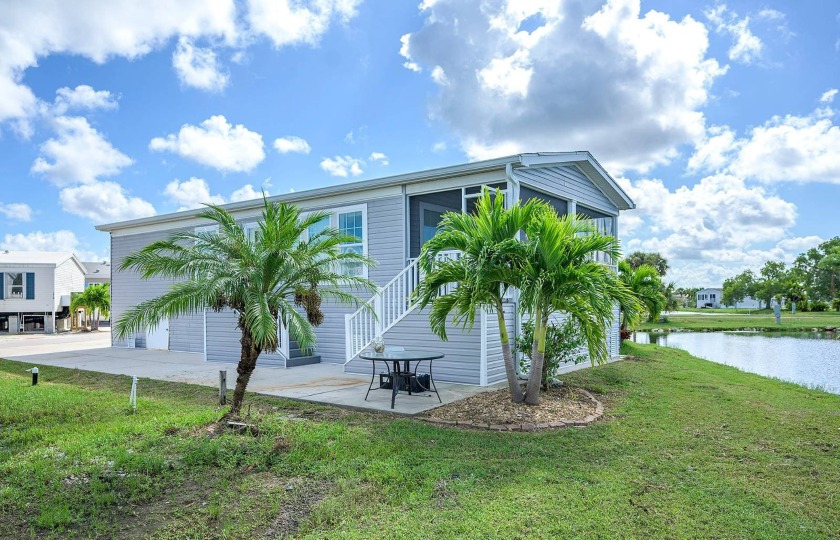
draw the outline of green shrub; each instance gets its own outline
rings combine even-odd
[[[840,311],[840,297],[839,297],[832,299],[832,303],[831,305],[833,310],[838,311]]]
[[[827,302],[821,301],[813,301],[810,306],[810,310],[814,312],[824,312],[828,310],[829,306]]]
[[[546,348],[543,367],[542,380],[543,389],[560,383],[555,376],[561,363],[567,363],[572,362],[577,364],[587,360],[585,341],[579,330],[578,326],[571,320],[567,318],[561,325],[551,324],[547,325],[546,342]],[[529,370],[533,343],[533,332],[534,326],[532,322],[527,322],[522,324],[522,333],[516,340],[515,349],[523,355],[520,364],[521,371],[526,374]]]

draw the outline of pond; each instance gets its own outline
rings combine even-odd
[[[637,332],[634,339],[638,343],[649,343],[682,349],[697,357],[736,367],[745,371],[776,378],[813,388],[817,387],[832,393],[840,394],[840,332],[829,333],[735,332],[701,332],[655,333]]]

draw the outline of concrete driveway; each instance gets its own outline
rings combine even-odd
[[[181,382],[218,387],[219,370],[227,370],[228,389],[235,386],[236,365],[232,363],[205,362],[202,354],[136,349],[110,348],[110,330],[104,329],[98,332],[49,335],[21,335],[0,337],[0,357],[22,363],[21,370],[36,366],[54,366],[169,381]],[[323,363],[291,368],[257,367],[251,378],[248,389],[253,392],[328,404],[386,411],[390,411],[390,390],[373,390],[367,400],[363,400],[371,377],[344,373],[342,365]],[[416,414],[438,406],[439,402],[434,394],[408,395],[399,394],[394,412],[405,414]],[[474,386],[439,382],[438,389],[444,403],[455,401],[488,389]],[[142,393],[142,380],[137,391]]]

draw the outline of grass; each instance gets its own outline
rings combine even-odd
[[[498,433],[442,428],[411,419],[339,410],[249,395],[260,436],[208,435],[208,428],[219,416],[213,388],[140,380],[137,414],[128,412],[130,378],[43,367],[39,386],[31,387],[19,364],[0,360],[0,521],[4,534],[14,538],[253,538],[290,534],[298,538],[828,538],[840,531],[840,396],[814,391],[697,359],[679,350],[629,344],[626,351],[641,358],[568,374],[564,380],[600,394],[607,407],[606,417],[589,427],[541,433]]]
[[[757,329],[767,331],[809,331],[814,328],[823,328],[827,326],[840,327],[840,312],[799,312],[793,316],[790,312],[781,312],[781,324],[777,325],[772,310],[754,310],[750,313],[746,313],[742,310],[713,310],[698,310],[704,314],[670,314],[666,316],[668,322],[647,322],[637,325],[636,329],[642,331],[656,329],[673,330],[677,329],[717,331],[730,330]]]

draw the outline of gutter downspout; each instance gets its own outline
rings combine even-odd
[[[513,197],[512,204],[520,200],[520,190],[521,186],[519,180],[515,178],[512,172],[513,166],[513,162],[508,162],[505,167],[505,174],[512,187],[512,193]],[[521,332],[521,317],[518,308],[518,300],[519,298],[518,291],[516,291],[515,300],[517,307],[514,311],[514,315],[513,336],[509,336],[511,339],[511,345],[515,344]],[[521,371],[519,359],[516,352],[514,350],[514,364],[517,375],[520,379],[525,380],[525,376]],[[520,230],[519,235],[519,240],[522,240],[522,233]]]

